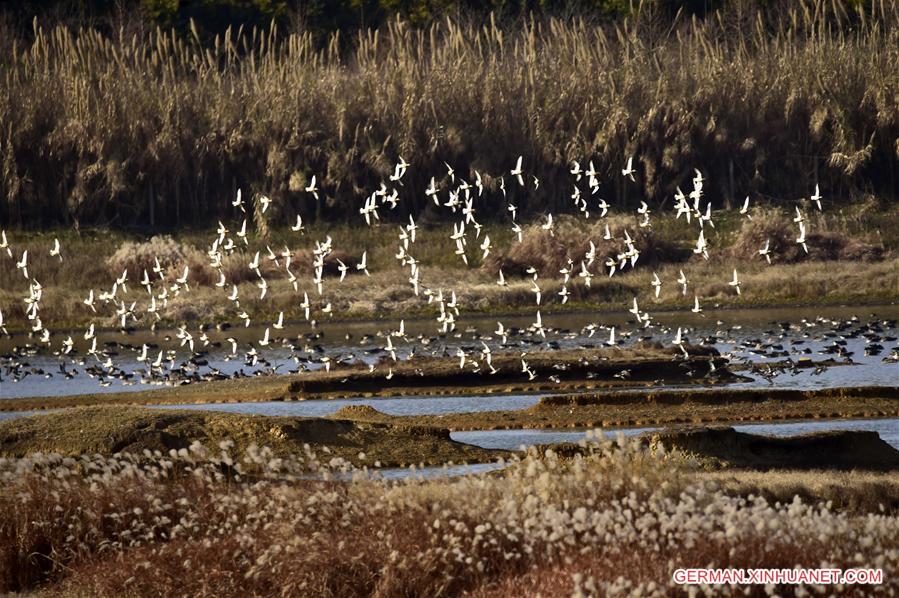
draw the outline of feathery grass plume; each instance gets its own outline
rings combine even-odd
[[[881,492],[881,510],[870,513],[836,509],[815,500],[806,502],[766,480],[704,477],[691,456],[619,437],[616,441],[600,437],[596,445],[585,441],[565,459],[555,450],[536,449],[507,461],[499,474],[393,482],[367,474],[324,452],[282,456],[254,445],[238,452],[229,440],[208,448],[197,443],[167,452],[70,457],[37,454],[21,459],[0,459],[0,592],[27,592],[38,588],[70,595],[116,596],[184,593],[226,595],[431,595],[491,591],[520,595],[538,588],[548,595],[570,595],[579,586],[595,587],[595,593],[633,592],[635,588],[668,588],[674,568],[717,566],[790,568],[830,563],[883,568],[884,583],[895,587],[899,558],[894,548],[899,525],[895,512],[895,485],[869,475],[866,488]],[[760,496],[768,485],[783,502],[770,502]]]

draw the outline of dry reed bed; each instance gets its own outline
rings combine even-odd
[[[865,192],[895,196],[899,123],[895,92],[899,79],[899,5],[881,0],[850,14],[842,3],[803,0],[786,11],[731,7],[701,20],[660,23],[648,9],[614,26],[572,19],[532,19],[513,23],[440,21],[423,30],[397,19],[377,31],[361,32],[347,50],[336,36],[321,47],[306,33],[231,31],[208,47],[160,29],[140,38],[37,24],[33,42],[3,40],[13,51],[0,64],[0,191],[7,200],[0,208],[0,221],[23,225],[110,223],[114,226],[207,223],[234,213],[228,203],[239,186],[247,198],[262,192],[276,199],[268,220],[292,219],[294,213],[339,218],[356,211],[363,193],[386,179],[400,154],[412,163],[399,212],[423,212],[429,203],[422,193],[430,176],[444,172],[443,160],[455,165],[459,174],[473,180],[472,168],[498,177],[523,153],[526,171],[544,182],[536,192],[509,188],[524,213],[570,208],[567,161],[593,159],[604,185],[603,195],[617,202],[670,197],[677,185],[687,186],[694,166],[704,169],[710,196],[738,203],[746,192],[791,199],[809,195],[817,180],[830,198]],[[626,155],[636,155],[640,182],[629,190],[618,175]],[[502,200],[493,178],[479,209],[486,214],[502,211]],[[317,203],[301,189],[315,173],[326,197]]]
[[[691,460],[683,455],[642,448],[621,438],[619,450],[606,440],[596,452],[564,463],[551,452],[529,455],[500,474],[428,481],[380,482],[356,474],[349,484],[334,480],[349,468],[337,459],[324,464],[308,453],[295,460],[275,458],[263,448],[234,456],[227,441],[212,451],[197,445],[169,455],[62,458],[52,455],[0,461],[3,488],[0,498],[0,589],[11,592],[41,587],[49,593],[111,595],[453,595],[464,591],[514,593],[532,591],[534,581],[548,595],[570,595],[578,588],[604,594],[643,592],[647,596],[674,592],[669,580],[675,567],[852,567],[883,567],[885,583],[895,587],[899,565],[899,521],[893,513],[836,512],[823,503],[769,503],[740,486],[749,496],[729,495],[692,474]],[[322,480],[297,480],[296,474],[311,468],[324,476]]]

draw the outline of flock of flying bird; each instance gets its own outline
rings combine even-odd
[[[332,302],[326,301],[326,265],[336,264],[338,285],[350,272],[369,275],[366,251],[358,262],[349,265],[331,255],[336,251],[330,236],[313,242],[311,280],[301,280],[291,268],[295,253],[289,248],[250,252],[246,214],[248,206],[239,189],[231,205],[244,216],[233,231],[220,221],[207,251],[209,265],[219,273],[216,285],[246,328],[251,325],[251,316],[241,305],[241,289],[227,278],[222,260],[240,250],[252,255],[247,267],[255,274],[259,300],[267,296],[272,271],[282,273],[297,296],[298,305],[313,332],[290,339],[277,336],[285,327],[284,312],[262,329],[261,337],[242,346],[233,335],[216,342],[207,334],[208,326],[178,326],[174,340],[180,349],[161,349],[154,343],[129,346],[142,366],[131,373],[117,367],[113,359],[120,344],[110,343],[98,346],[97,323],[92,321],[81,336],[90,345],[79,362],[105,386],[111,379],[178,382],[229,377],[215,368],[201,375],[210,347],[229,347],[228,359],[242,358],[246,365],[267,373],[276,371],[263,354],[268,346],[287,348],[299,371],[354,361],[355,355],[332,357],[316,343],[317,317],[333,314]],[[136,284],[130,281],[127,268],[107,289],[89,291],[82,304],[92,318],[115,318],[122,331],[155,324],[171,298],[191,291],[190,267],[171,275],[157,257],[149,271],[144,270]],[[426,199],[451,215],[454,253],[466,266],[471,245],[486,258],[494,248],[477,217],[477,202],[487,190],[481,173],[474,171],[474,183],[467,182],[448,163],[446,176],[431,178],[425,193]],[[6,356],[6,376],[15,380],[37,371],[22,367],[22,356],[48,350],[62,359],[79,354],[72,334],[57,342],[40,318],[44,288],[28,268],[28,251],[15,252],[4,231],[0,231],[0,251],[15,262],[15,267],[30,284],[23,300],[31,334],[38,341]],[[395,257],[401,268],[408,271],[408,283],[412,293],[435,308],[439,339],[455,333],[461,305],[454,289],[434,288],[425,283],[420,262],[414,257],[418,226],[411,214],[407,223],[400,226]],[[603,265],[609,278],[636,265],[641,253],[628,229],[616,240],[606,223],[604,240],[619,243],[620,252],[602,261],[592,240],[586,253],[560,269],[559,303],[566,303],[570,295],[569,286],[578,280],[588,288],[597,271],[594,262]],[[545,343],[549,327],[544,325],[540,310],[545,292],[536,267],[527,268],[536,308],[533,323],[524,330],[504,326],[502,322],[476,346],[459,346],[454,353],[461,369],[494,374],[491,345],[483,340],[501,340],[504,347],[512,334]],[[714,228],[712,202],[704,199],[704,177],[697,169],[688,194],[676,189],[675,216],[697,227],[694,253],[709,260],[708,227]],[[572,201],[582,217],[605,219],[610,210],[608,202],[596,196],[600,187],[599,175],[591,160],[585,170],[578,162],[571,163]],[[434,337],[407,335],[402,318],[397,328],[381,335],[383,346],[365,351],[370,355],[379,354],[382,359],[368,367],[381,368],[388,380],[393,374],[391,362],[416,355],[416,348],[399,352],[397,344],[418,342],[422,351],[438,352]],[[379,223],[382,210],[395,208],[401,200],[400,189],[409,166],[401,157],[389,178],[364,200],[358,214],[369,227]],[[581,332],[591,338],[600,328],[608,331],[607,345],[614,348],[634,333],[592,323]],[[525,175],[522,156],[509,172],[511,185],[539,187],[539,178]],[[652,316],[641,308],[635,296],[629,310],[638,330],[646,331],[656,326]],[[661,329],[672,337],[669,342],[688,357],[687,329],[681,326],[674,330]],[[794,221],[798,228],[795,242],[807,252],[805,215],[797,205]],[[651,209],[642,201],[636,212],[636,227],[652,227]],[[513,234],[520,243],[523,231],[517,219],[517,205],[506,199]],[[521,350],[521,373],[532,379],[537,375],[527,362],[527,350]],[[621,170],[621,176],[632,182],[636,172],[632,156]],[[315,175],[304,188],[317,202],[320,197]],[[691,284],[682,269],[676,282],[685,297]],[[309,234],[299,214],[290,229],[298,235]],[[48,253],[63,263],[64,253],[57,238]],[[658,299],[663,282],[655,271],[649,283]],[[555,235],[552,212],[539,225],[551,235]],[[742,283],[735,268],[728,285],[740,294]],[[758,250],[759,256],[771,264],[770,241]],[[703,310],[699,295],[694,293],[691,311],[699,315]],[[259,195],[259,207],[264,214],[273,200]],[[748,196],[738,213],[751,220]],[[817,186],[810,200],[821,210],[821,196]],[[509,284],[500,267],[496,283],[503,288]],[[499,176],[499,191],[507,198],[506,177]],[[60,361],[60,373],[68,378],[75,374]],[[7,334],[0,308],[0,335]],[[139,286],[138,297],[128,287]],[[180,350],[188,356],[178,363]],[[362,343],[370,343],[376,339],[368,336]]]

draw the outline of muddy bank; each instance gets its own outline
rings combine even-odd
[[[685,430],[669,430],[646,436],[647,444],[656,443],[694,455],[702,461],[713,466],[759,469],[780,469],[899,470],[899,451],[881,439],[876,432],[862,431],[831,431],[787,437],[777,437],[757,435],[739,432],[730,427],[710,428],[705,427]]]
[[[269,447],[278,455],[302,455],[306,444],[325,462],[333,456],[342,457],[357,465],[373,465],[377,460],[384,467],[404,466],[418,463],[433,464],[491,461],[507,453],[482,449],[450,440],[448,430],[433,427],[357,422],[335,419],[253,416],[200,411],[174,411],[121,406],[77,408],[0,422],[0,457],[19,457],[36,452],[56,452],[64,455],[103,454],[122,452],[140,453],[146,449],[167,454],[170,449],[188,448],[195,440],[216,451],[220,440],[232,440],[238,454],[252,444]]]
[[[492,362],[494,373],[485,368],[478,371],[460,368],[458,358],[419,358],[395,363],[385,358],[375,372],[360,367],[330,372],[317,371],[296,377],[287,388],[292,399],[335,398],[347,396],[420,394],[436,388],[465,392],[480,390],[487,392],[519,392],[531,390],[547,390],[639,386],[649,384],[722,383],[741,379],[729,371],[727,360],[720,357],[715,349],[694,347],[695,353],[688,359],[679,359],[680,352],[656,346],[640,346],[627,349],[594,349],[534,352],[525,356],[528,366],[535,376],[531,381],[523,374],[520,353],[504,353],[494,356]],[[386,379],[385,372],[390,367],[391,379]]]
[[[769,389],[763,388],[741,389],[720,389],[708,390],[688,389],[664,390],[628,393],[590,393],[542,397],[535,409],[574,405],[581,406],[611,404],[616,405],[645,403],[671,405],[690,403],[709,405],[772,401],[797,401],[857,398],[879,398],[899,400],[899,387],[874,387],[847,387],[805,390],[793,389]]]
[[[821,419],[899,417],[899,387],[857,387],[806,391],[761,389],[696,389],[602,393],[544,397],[530,409],[418,416],[390,416],[370,407],[356,406],[340,409],[332,417],[359,421],[437,426],[455,431],[529,428],[533,429],[626,427],[727,422],[746,422]]]

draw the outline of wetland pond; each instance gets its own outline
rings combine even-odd
[[[683,327],[691,343],[712,346],[734,362],[761,365],[805,358],[845,360],[851,358],[855,366],[773,371],[767,377],[746,370],[739,372],[754,379],[730,386],[809,389],[845,386],[895,385],[899,379],[897,328],[899,305],[881,306],[707,310],[699,315],[688,312],[658,312],[650,328],[638,328],[627,313],[589,313],[545,314],[546,339],[527,332],[533,317],[461,317],[455,334],[437,335],[437,324],[429,319],[406,322],[407,340],[394,340],[398,360],[412,353],[453,356],[460,347],[479,352],[483,342],[494,351],[531,352],[542,350],[599,347],[607,340],[612,325],[625,347],[643,338],[670,345],[678,327]],[[399,322],[324,322],[312,333],[308,325],[286,325],[280,341],[274,341],[265,349],[255,346],[263,331],[254,327],[207,331],[209,346],[204,346],[195,333],[195,349],[203,354],[194,358],[172,330],[98,333],[98,354],[87,356],[88,345],[80,332],[72,332],[76,350],[69,357],[38,348],[36,340],[22,334],[0,339],[0,398],[56,396],[152,389],[174,384],[186,377],[280,374],[301,369],[318,369],[325,356],[334,364],[359,361],[373,365],[385,355],[386,333]],[[484,397],[456,397],[462,401],[453,410],[477,410]],[[147,376],[148,363],[156,360],[161,350],[166,376]],[[505,344],[494,333],[498,321],[512,331]],[[265,358],[254,365],[245,359],[244,351],[252,348]],[[307,410],[314,407],[290,407],[289,415],[321,415]],[[229,356],[230,337],[238,343],[240,356]],[[258,403],[252,412],[267,413],[273,407]],[[147,361],[137,360],[145,344],[149,347]],[[519,398],[520,409],[528,406],[532,398]],[[400,409],[380,402],[377,409]],[[502,408],[519,408],[514,399]]]

